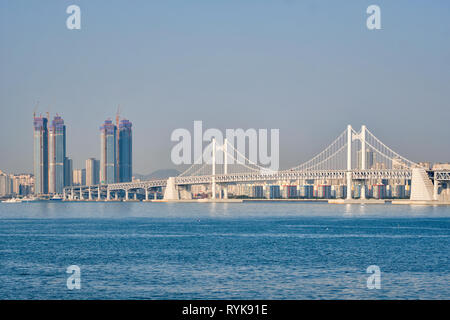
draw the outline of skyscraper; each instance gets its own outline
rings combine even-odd
[[[99,183],[99,176],[100,162],[94,158],[91,158],[86,160],[86,184],[87,186],[96,185]]]
[[[35,194],[48,194],[48,132],[47,125],[48,119],[44,117],[40,116],[38,117],[34,116],[34,145],[33,158],[34,164],[35,186]]]
[[[73,172],[73,185],[76,186],[82,186],[86,185],[86,169],[74,169]]]
[[[65,161],[64,170],[64,175],[65,185],[67,186],[71,186],[73,183],[73,160],[67,157],[66,156],[64,163]]]
[[[117,142],[116,141],[117,127],[113,124],[111,120],[106,120],[100,128],[101,134],[101,146],[100,179],[100,183],[105,184],[113,183],[117,182],[117,167],[116,146]]]
[[[366,148],[366,162],[365,167],[366,169],[370,169],[374,166],[375,162],[376,155],[374,153],[370,148]],[[362,169],[362,150],[358,150],[357,155],[358,156],[357,163],[358,169]]]
[[[119,135],[118,146],[119,150],[118,154],[119,178],[119,182],[130,182],[132,179],[132,123],[128,120],[124,119],[120,121],[119,130]]]
[[[64,121],[60,116],[56,115],[51,123],[49,127],[49,193],[59,193],[59,194],[63,192],[63,187],[68,183],[65,183],[65,172],[64,170],[66,154],[66,126],[64,125]]]

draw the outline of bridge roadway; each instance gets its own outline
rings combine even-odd
[[[216,183],[237,183],[250,182],[277,181],[299,180],[308,179],[326,180],[345,179],[347,170],[320,170],[298,171],[286,170],[273,173],[258,173],[254,172],[248,173],[241,173],[219,174],[214,175],[190,176],[175,177],[175,184],[182,186],[198,184],[211,184],[214,176]],[[407,169],[403,170],[383,169],[379,170],[351,170],[353,180],[382,179],[411,179],[411,170]],[[105,189],[110,191],[127,190],[142,189],[146,190],[157,187],[165,187],[167,184],[167,179],[157,179],[151,180],[135,182],[117,183],[91,186],[90,189]],[[65,191],[77,190],[88,190],[90,186],[74,186],[70,187],[65,187]]]

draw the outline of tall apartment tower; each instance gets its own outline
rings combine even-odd
[[[63,193],[63,187],[69,184],[65,180],[65,170],[66,148],[66,126],[64,125],[64,121],[60,116],[56,115],[51,123],[49,127],[49,193],[54,193],[59,194]]]
[[[95,159],[96,158],[90,158],[86,160],[86,185],[88,186],[95,185],[99,184],[100,161]]]
[[[64,163],[65,161],[64,170],[64,176],[65,186],[72,186],[73,182],[73,160],[70,158],[66,157]]]
[[[100,128],[101,134],[101,148],[100,171],[100,184],[108,184],[117,182],[117,156],[116,152],[117,138],[117,128],[111,120],[106,120]]]
[[[120,121],[119,127],[118,146],[118,162],[119,182],[130,182],[132,179],[132,123],[128,120],[124,119]]]
[[[366,155],[365,157],[366,161],[365,167],[366,169],[370,169],[374,166],[375,162],[376,155],[374,153],[370,148],[366,148]],[[358,150],[357,155],[357,167],[360,169],[362,169],[362,150]]]
[[[48,194],[48,129],[47,127],[48,119],[44,117],[40,116],[38,117],[34,116],[34,122],[33,120],[34,130],[34,134],[33,139],[34,143],[33,158],[34,165],[35,187],[35,194]]]

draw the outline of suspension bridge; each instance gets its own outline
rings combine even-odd
[[[151,195],[156,198],[157,190],[164,190],[164,200],[173,201],[192,198],[191,188],[195,185],[206,185],[210,187],[210,199],[228,199],[228,186],[245,183],[279,183],[299,185],[308,181],[327,183],[333,182],[344,187],[345,191],[340,197],[350,200],[354,197],[353,186],[360,185],[359,199],[366,199],[368,182],[385,180],[394,181],[411,181],[411,200],[438,200],[438,193],[440,185],[446,188],[450,179],[450,171],[446,170],[432,171],[428,170],[417,163],[402,156],[383,143],[364,124],[358,132],[348,125],[346,129],[328,146],[311,159],[289,169],[274,171],[251,160],[241,151],[235,148],[234,143],[225,139],[222,145],[217,145],[214,138],[198,160],[178,176],[169,178],[90,186],[74,186],[64,188],[63,200],[117,200],[122,197],[126,200],[137,200],[137,194],[143,195],[145,200],[150,200]],[[206,157],[210,161],[201,161]]]

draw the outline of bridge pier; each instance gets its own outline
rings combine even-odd
[[[175,179],[174,177],[170,177],[167,181],[166,188],[164,194],[164,200],[179,200],[179,194],[175,183]]]
[[[106,201],[110,201],[111,200],[111,196],[110,191],[107,187],[106,194]]]
[[[363,179],[361,186],[361,191],[360,198],[362,199],[366,199],[366,187],[365,182]]]
[[[92,193],[91,186],[89,186],[88,193],[88,200],[92,200]]]
[[[148,201],[149,199],[149,191],[146,187],[145,189],[145,201]]]
[[[439,186],[439,182],[436,178],[436,173],[434,173],[434,177],[433,194],[433,200],[437,201],[439,196],[438,195]]]
[[[225,184],[224,186],[223,193],[223,197],[224,199],[228,199],[228,184]]]

